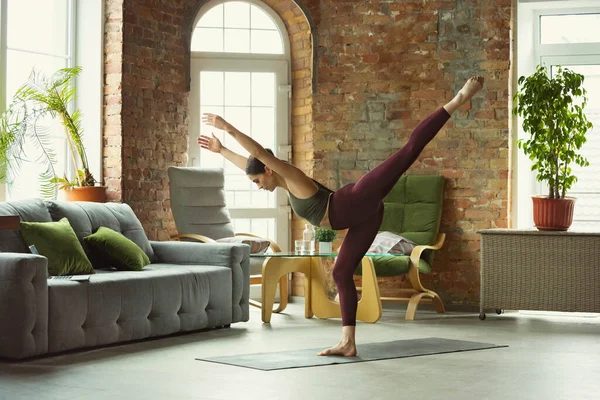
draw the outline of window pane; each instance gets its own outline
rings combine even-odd
[[[235,208],[252,208],[250,191],[234,191],[234,204],[228,207]]]
[[[14,93],[28,79],[33,66],[38,71],[50,76],[59,69],[67,66],[67,60],[63,58],[25,53],[21,51],[7,50],[7,85],[6,89],[7,105],[11,103]],[[7,199],[20,199],[40,196],[40,185],[39,174],[45,171],[41,163],[36,161],[42,154],[37,142],[28,141],[24,145],[23,161],[18,171],[18,176],[14,176],[14,171],[9,171],[9,180],[13,179],[12,183],[7,184]],[[54,144],[52,148],[56,155],[55,171],[58,176],[63,176],[66,166],[66,143],[60,121],[48,117],[44,120],[39,122],[39,126],[51,129],[50,135],[53,139]]]
[[[600,224],[600,207],[596,207],[600,202],[600,193],[592,194],[581,194],[581,193],[576,196],[577,197],[574,215],[574,220],[593,220]]]
[[[283,54],[283,46],[281,37],[278,31],[268,30],[251,30],[251,52],[257,54],[255,53],[268,54]]]
[[[8,0],[7,11],[8,20],[7,29],[7,43],[9,48],[33,51],[60,56],[68,56],[68,14],[69,0]]]
[[[212,8],[204,14],[198,23],[192,37],[191,46],[191,51],[221,52],[267,54],[283,54],[283,40],[277,26],[269,15],[257,6],[244,2],[226,2],[226,3]]]
[[[224,165],[224,170],[226,177],[230,175],[237,174],[239,174],[241,171],[237,166],[230,162],[225,162]],[[240,153],[236,151],[236,153],[238,153],[239,154]]]
[[[226,2],[225,5],[225,22],[224,26],[227,28],[250,28],[250,4],[243,2]]]
[[[226,189],[230,191],[245,191],[249,190],[252,183],[247,176],[238,174],[234,174],[228,177],[226,185]]]
[[[226,191],[225,190],[226,204],[229,207],[230,204],[233,204],[234,200],[234,196],[232,192]]]
[[[220,154],[214,153],[204,149],[201,150],[200,157],[200,161],[199,166],[203,168],[224,168],[224,158]],[[197,163],[194,164],[197,165]]]
[[[194,51],[219,52],[223,52],[223,30],[220,28],[196,28],[193,34],[191,44],[191,50]]]
[[[276,94],[275,91],[275,73],[252,73],[252,106],[274,106]]]
[[[244,218],[235,218],[237,219],[232,219],[232,223],[234,227],[234,231],[236,232],[240,232],[253,233],[251,232],[250,231],[250,219]]]
[[[7,50],[7,89],[6,93],[7,99],[7,105],[10,104],[12,97],[18,88],[27,81],[34,66],[38,72],[42,72],[49,77],[58,70],[67,66],[67,60],[63,58],[58,58],[54,57],[21,52],[22,51]]]
[[[200,121],[203,113],[210,113],[222,116],[224,115],[224,108],[221,106],[203,106],[201,101],[200,114]],[[201,123],[200,129],[200,133],[204,135],[210,135],[211,132],[214,132],[218,136],[219,131],[215,128],[211,126]]]
[[[252,233],[264,238],[275,238],[275,218],[255,218],[251,219],[239,218],[235,218],[231,220],[233,225],[235,233]]]
[[[279,30],[275,24],[272,19],[268,14],[258,7],[254,5],[251,5],[251,29],[262,29]]]
[[[585,76],[584,86],[587,91],[588,103],[585,109],[585,114],[594,127],[586,133],[587,142],[582,147],[580,152],[591,164],[586,167],[580,167],[574,164],[572,166],[573,174],[578,177],[578,182],[574,184],[568,194],[577,198],[574,214],[574,221],[570,230],[590,230],[592,220],[597,231],[600,223],[600,182],[597,178],[600,174],[600,127],[600,65],[569,65],[564,67]],[[557,66],[552,66],[552,72],[556,72]]]
[[[224,73],[220,71],[202,71],[200,79],[200,93],[201,103],[203,106],[208,105],[218,105],[220,106],[224,104]]]
[[[197,27],[219,27],[219,28],[223,27],[223,14],[224,10],[223,3],[212,8],[205,13],[200,20],[197,25]]]
[[[246,72],[225,72],[225,106],[250,106],[250,73]]]
[[[600,14],[582,14],[578,15],[553,15],[541,16],[540,21],[540,36],[541,44],[554,44],[581,43],[600,42]]]
[[[250,133],[250,107],[225,107],[225,113],[224,118],[240,131],[246,134]],[[235,145],[239,146],[237,142],[234,138],[229,135],[226,135],[225,142],[225,146],[229,147],[233,150]]]
[[[45,168],[41,163],[36,161],[42,154],[37,144],[32,141],[27,141],[24,145],[24,156],[27,159],[22,159],[18,172],[18,176],[14,177],[12,183],[7,184],[8,199],[13,200],[23,199],[35,197],[40,197],[40,190],[42,182],[39,175],[44,172]],[[53,136],[53,144],[56,155],[56,160],[55,169],[59,177],[66,168],[66,139],[62,136]],[[53,123],[52,126],[56,135],[60,134],[60,123]]]
[[[225,52],[240,53],[250,53],[250,43],[249,39],[250,34],[250,30],[244,29],[225,29],[225,37],[224,48]]]
[[[273,149],[275,141],[275,117],[274,108],[260,108],[252,107],[252,137],[263,146]]]
[[[269,208],[273,207],[273,202],[274,198],[270,192],[262,190],[255,190],[251,192],[252,200],[252,204],[256,207],[259,205],[264,208],[266,207]]]

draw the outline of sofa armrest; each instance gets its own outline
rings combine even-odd
[[[250,246],[243,244],[217,243],[202,243],[171,241],[150,241],[155,255],[155,262],[160,263],[205,265],[229,267],[232,271],[232,290],[233,322],[248,321],[249,317],[249,295],[250,289],[249,262]]]
[[[217,243],[182,242],[178,241],[151,241],[151,245],[155,253],[155,262],[178,264],[201,264],[225,266],[229,266],[242,263],[244,259],[249,259],[249,246],[241,244]]]
[[[47,259],[39,255],[19,253],[0,253],[0,357],[18,359],[48,353],[48,308]]]

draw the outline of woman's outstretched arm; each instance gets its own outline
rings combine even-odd
[[[229,134],[252,156],[264,163],[268,167],[279,174],[285,179],[289,179],[293,181],[302,180],[308,180],[312,186],[314,185],[304,173],[293,165],[279,159],[273,155],[266,151],[264,147],[247,135],[241,132],[218,115],[212,114],[203,114],[202,121],[206,124],[225,131]]]
[[[222,144],[218,138],[217,139],[213,133],[212,137],[201,135],[197,140],[199,145],[203,148],[207,149],[212,152],[221,154],[223,157],[231,162],[243,171],[245,171],[247,161],[247,157],[245,157],[230,150],[224,146]]]

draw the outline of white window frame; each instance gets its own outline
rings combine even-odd
[[[69,15],[68,44],[66,57],[68,68],[77,65],[84,67],[76,82],[77,94],[73,107],[81,109],[83,116],[81,123],[84,132],[83,141],[86,148],[90,169],[93,175],[98,181],[102,183],[102,145],[104,90],[103,86],[104,78],[104,2],[92,2],[85,0],[70,0],[68,11]],[[7,45],[8,0],[0,0],[0,114],[6,109],[10,100],[6,98],[7,63],[6,53]],[[73,174],[74,170],[70,157],[66,156],[65,164],[68,174]],[[3,182],[0,186],[0,201],[6,200],[6,186]]]
[[[518,86],[517,80],[519,76],[527,76],[535,72],[536,66],[541,62],[551,62],[555,60],[571,58],[571,65],[576,59],[579,64],[596,63],[597,58],[600,54],[600,42],[592,43],[557,44],[540,44],[540,17],[549,15],[594,14],[600,13],[600,8],[596,0],[556,1],[542,1],[520,0],[517,12],[517,72],[512,83],[513,94],[517,92]],[[511,217],[513,227],[521,229],[533,228],[533,213],[531,196],[545,194],[547,190],[546,186],[537,181],[531,167],[532,163],[517,146],[516,140],[528,137],[522,128],[522,117],[515,117],[513,121],[513,129],[517,134],[512,142],[513,154],[513,181],[512,201],[514,205]],[[512,109],[512,100],[510,105]]]
[[[199,78],[201,70],[218,71],[267,72],[276,73],[277,84],[279,88],[276,99],[276,144],[275,155],[284,160],[289,161],[289,134],[287,113],[288,109],[287,105],[289,97],[286,87],[288,62],[278,60],[238,60],[234,58],[224,59],[209,59],[192,57],[191,70],[191,85],[189,106],[191,110],[200,110],[200,102]],[[272,238],[284,249],[289,245],[289,229],[291,214],[291,210],[288,203],[288,199],[284,191],[278,190],[275,193],[276,208],[272,209],[240,208],[227,207],[232,218],[275,218],[276,228],[276,237]],[[190,112],[190,129],[188,149],[188,166],[198,166],[203,153],[197,143],[196,139],[200,130],[201,116],[198,112]]]
[[[189,110],[199,110],[200,104],[199,76],[201,70],[220,71],[271,72],[276,74],[277,95],[276,100],[276,140],[274,152],[277,157],[291,162],[291,90],[290,79],[291,75],[290,54],[290,46],[285,25],[278,15],[259,1],[251,0],[242,0],[258,7],[270,15],[282,34],[283,46],[283,54],[264,54],[191,51],[191,79],[189,105]],[[232,218],[274,218],[276,233],[274,239],[283,251],[289,251],[291,238],[290,232],[291,222],[291,211],[288,198],[282,190],[276,190],[276,207],[271,209],[236,208],[228,207]],[[197,112],[190,112],[188,155],[188,166],[199,165],[202,154],[196,140],[201,124],[201,115]],[[194,30],[203,14],[215,6],[229,1],[214,0],[208,2],[199,12],[194,23]]]

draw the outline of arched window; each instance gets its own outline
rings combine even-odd
[[[246,2],[228,2],[211,7],[201,18],[196,25],[191,45],[191,51],[212,52],[248,53],[257,54],[284,54],[284,48],[281,32],[271,16],[257,5]]]
[[[244,157],[249,155],[232,137],[201,124],[201,115],[207,112],[218,114],[265,147],[272,149],[277,156],[285,160],[290,160],[290,128],[289,105],[291,94],[289,52],[289,43],[285,26],[277,14],[258,1],[211,1],[201,9],[197,18],[191,42],[191,63],[190,122],[188,164],[194,166],[224,168],[227,206],[231,214],[235,230],[239,232],[250,232],[272,238],[284,248],[288,249],[290,213],[287,196],[282,191],[270,192],[257,190],[256,185],[246,177],[245,172],[219,155],[199,148],[196,139],[200,134],[209,135],[213,132],[228,149]]]

